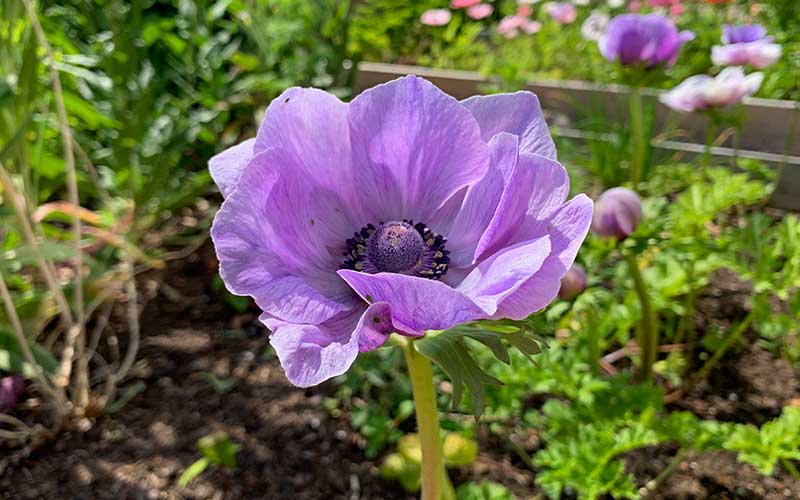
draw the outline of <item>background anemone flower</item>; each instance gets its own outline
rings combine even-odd
[[[599,41],[605,34],[610,21],[610,17],[602,11],[596,10],[591,13],[582,24],[581,29],[582,36],[587,40],[594,41]]]
[[[223,280],[231,293],[252,296],[263,311],[260,319],[271,331],[270,340],[291,383],[303,387],[312,386],[346,371],[360,352],[376,349],[393,331],[412,338],[478,319],[523,318],[551,303],[591,224],[592,202],[582,194],[566,202],[570,180],[559,162],[536,96],[526,92],[473,97],[460,103],[424,79],[409,76],[366,90],[347,105],[328,93],[316,89],[290,88],[271,103],[256,136],[210,159],[210,172],[225,198],[211,230]]]
[[[664,104],[677,111],[688,112],[705,109],[726,107],[740,102],[744,97],[753,95],[760,87],[763,81],[763,74],[758,72],[746,76],[740,67],[731,67],[723,70],[718,76],[696,75],[689,78],[673,89],[661,95],[660,99]]]
[[[430,9],[423,13],[420,18],[420,22],[425,25],[432,26],[442,26],[448,24],[452,16],[451,12],[447,9]]]
[[[606,35],[599,41],[599,47],[602,54],[608,61],[616,61],[623,65],[642,65],[646,67],[651,67],[661,64],[672,65],[676,62],[681,46],[693,38],[693,34],[688,31],[678,32],[674,22],[665,16],[658,14],[639,15],[635,14],[624,14],[611,19]]]
[[[773,42],[773,38],[766,36],[766,31],[761,25],[752,24],[743,26],[724,25],[723,30],[722,40],[725,45],[712,47],[712,61],[715,65],[728,66],[741,66],[745,65],[760,69],[766,68],[779,60],[782,54],[782,49],[780,45]]]
[[[574,5],[568,2],[551,2],[545,5],[545,10],[557,24],[569,24],[575,21],[577,15],[577,11]]]
[[[487,17],[492,14],[494,9],[492,5],[483,3],[481,3],[476,5],[472,6],[467,9],[467,14],[471,19],[479,20]]]
[[[614,238],[620,242],[634,232],[643,218],[643,210],[640,198],[634,191],[621,187],[616,187],[605,191],[597,201],[593,217],[592,228],[597,235],[604,239]]]

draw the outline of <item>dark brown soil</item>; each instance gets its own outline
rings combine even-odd
[[[209,283],[217,264],[209,247],[174,265],[166,275],[152,277],[151,295],[143,316],[144,342],[130,384],[142,380],[147,387],[116,414],[100,419],[88,433],[68,432],[7,470],[0,480],[0,499],[281,499],[302,500],[353,499],[413,499],[396,484],[383,480],[377,472],[378,461],[364,458],[361,439],[349,426],[346,416],[334,420],[322,406],[322,398],[332,392],[329,386],[303,391],[288,384],[252,313],[233,315],[211,288],[197,288],[197,283]],[[777,415],[787,400],[798,397],[797,377],[791,367],[754,347],[731,357],[732,361],[716,369],[711,383],[699,387],[674,406],[708,417],[760,423]],[[752,467],[736,462],[734,454],[717,452],[687,457],[655,492],[653,498],[675,499],[800,498],[800,484],[781,470],[772,479],[761,476]],[[479,433],[481,454],[472,468],[452,472],[455,482],[488,479],[504,484],[521,498],[543,498],[534,483],[535,475],[505,443],[488,433]],[[197,438],[222,430],[241,446],[237,470],[209,469],[184,488],[177,487],[179,475],[200,456],[196,448]],[[666,446],[642,449],[627,455],[628,467],[641,485],[650,481],[671,461],[676,449]],[[209,381],[209,374],[236,383],[228,392],[218,393]]]

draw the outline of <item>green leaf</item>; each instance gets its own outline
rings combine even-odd
[[[178,481],[179,487],[183,488],[193,479],[203,472],[210,464],[209,460],[205,458],[200,458],[192,464],[183,472]]]
[[[31,378],[35,376],[35,370],[25,360],[21,348],[17,339],[12,333],[4,329],[0,329],[0,370],[21,374],[27,378]],[[57,359],[46,349],[37,343],[30,343],[33,356],[46,375],[53,375],[57,371],[59,364]]]
[[[231,391],[235,387],[237,382],[236,379],[232,377],[223,379],[216,376],[212,373],[208,372],[201,373],[201,377],[209,383],[218,394],[225,394]]]
[[[488,481],[484,481],[480,483],[469,482],[461,485],[456,491],[456,496],[458,500],[515,500],[516,498],[511,491],[501,484]]]
[[[203,437],[198,440],[197,446],[206,459],[215,465],[221,465],[232,469],[237,466],[236,455],[242,446],[233,442],[228,437],[227,433],[220,431]]]
[[[106,406],[106,413],[113,414],[119,411],[137,395],[143,392],[146,388],[146,384],[139,380],[138,382],[129,387],[125,390],[120,398],[118,398]]]
[[[415,343],[422,354],[441,367],[453,384],[453,406],[457,407],[462,400],[464,385],[468,388],[472,397],[472,410],[476,418],[481,415],[485,406],[485,384],[502,385],[502,382],[483,371],[474,360],[470,347],[464,339],[471,339],[480,343],[489,348],[495,358],[506,364],[511,363],[506,343],[511,345],[529,357],[540,352],[538,342],[514,326],[492,324],[487,322],[457,327],[451,330],[426,336]]]

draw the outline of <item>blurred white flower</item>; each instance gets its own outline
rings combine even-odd
[[[750,96],[757,92],[763,81],[764,74],[759,72],[746,75],[741,67],[728,67],[715,77],[704,75],[696,75],[689,78],[670,91],[660,95],[661,102],[675,110],[685,112],[691,112],[697,110],[726,107],[738,103],[746,96]]]
[[[595,9],[587,18],[582,25],[581,30],[584,39],[592,41],[598,41],[605,35],[610,19],[609,15]]]

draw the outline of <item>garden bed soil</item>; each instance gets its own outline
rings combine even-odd
[[[117,414],[99,419],[88,433],[69,431],[6,470],[0,481],[0,499],[285,499],[298,500],[415,498],[379,476],[375,461],[364,458],[362,439],[348,426],[348,417],[332,418],[322,405],[322,399],[333,391],[330,385],[308,390],[295,389],[286,380],[253,313],[232,314],[209,287],[217,265],[209,245],[187,258],[171,265],[163,275],[148,277],[155,286],[142,316],[144,336],[139,360],[132,375],[147,386]],[[760,423],[779,414],[780,408],[799,396],[795,371],[763,350],[752,348],[730,357],[706,383],[674,404],[675,409],[689,409],[701,416]],[[725,451],[688,456],[650,497],[662,499],[781,499],[800,498],[800,483],[778,467],[775,477],[764,477]],[[503,442],[481,431],[481,453],[475,465],[453,473],[455,482],[489,479],[504,484],[521,498],[544,498],[534,483],[535,475]],[[215,431],[223,431],[242,446],[236,470],[209,469],[184,488],[177,487],[178,477],[198,457],[196,439]],[[668,465],[677,449],[661,445],[626,454],[627,467],[640,484],[646,484]],[[218,393],[208,380],[208,373],[236,383],[228,392]],[[731,387],[736,387],[736,407],[731,408]],[[781,384],[775,384],[775,373],[781,373]]]

